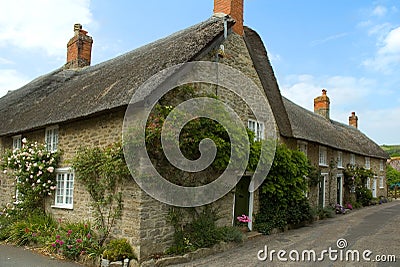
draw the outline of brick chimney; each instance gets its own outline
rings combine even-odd
[[[67,62],[64,67],[68,69],[71,68],[79,68],[87,66],[90,66],[91,60],[91,53],[93,38],[87,35],[87,31],[83,30],[81,24],[74,24],[74,36],[69,41],[67,45]]]
[[[324,89],[322,91],[322,95],[315,98],[314,101],[314,112],[326,118],[326,119],[330,119],[329,110],[330,112],[330,101],[328,96],[326,95],[327,91],[328,90]]]
[[[214,14],[217,13],[223,13],[227,15],[230,15],[236,22],[233,27],[233,31],[238,34],[242,36],[244,32],[243,25],[244,0],[214,0]]]
[[[349,125],[355,127],[357,130],[358,126],[358,118],[355,114],[355,112],[352,112],[350,117],[349,115]]]

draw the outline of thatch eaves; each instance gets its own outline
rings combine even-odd
[[[182,63],[190,61],[200,54],[224,34],[224,25],[223,18],[211,17],[210,19],[164,38],[102,63],[97,65],[80,69],[67,69],[60,68],[46,75],[41,76],[17,90],[10,92],[0,99],[0,135],[10,135],[50,125],[73,120],[127,105],[136,89],[150,77],[165,68]],[[228,19],[229,28],[234,23],[232,19]]]
[[[283,102],[289,118],[294,138],[316,143],[334,148],[340,150],[362,155],[384,159],[388,159],[388,154],[378,145],[359,130],[354,127],[333,120],[329,120],[319,115],[314,113],[301,107],[289,100],[283,97]]]

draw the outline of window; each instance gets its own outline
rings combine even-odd
[[[14,136],[12,137],[13,141],[13,150],[20,149],[21,149],[22,145],[22,136],[20,135],[16,135],[18,136]]]
[[[366,187],[367,189],[371,189],[370,183],[370,179],[368,176],[366,183]]]
[[[380,188],[384,188],[384,178],[385,177],[381,176],[379,178],[379,186]]]
[[[369,157],[365,157],[365,169],[370,169],[370,158]]]
[[[303,141],[298,141],[298,150],[302,152],[307,156],[307,147],[308,149],[307,145],[307,142]]]
[[[322,146],[320,146],[319,149],[319,165],[322,166],[327,166],[327,148]]]
[[[253,120],[248,120],[248,128],[255,133],[255,140],[259,141],[263,139],[264,139],[264,123],[255,121]]]
[[[58,168],[60,169],[56,169],[56,177],[57,185],[55,195],[55,203],[53,207],[71,209],[73,208],[73,194],[74,178],[74,174],[71,169],[72,168]]]
[[[58,147],[58,126],[52,126],[54,127],[50,127],[46,128],[45,136],[46,146],[47,150],[52,152],[56,152]]]
[[[384,161],[382,160],[380,160],[380,171],[384,171]]]
[[[339,168],[343,168],[343,167],[342,152],[338,151],[337,163],[337,167]]]
[[[350,163],[351,165],[355,165],[356,163],[356,159],[355,154],[350,154]]]

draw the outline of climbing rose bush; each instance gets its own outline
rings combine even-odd
[[[17,191],[18,192],[16,202],[21,205],[24,202],[34,207],[41,203],[46,196],[52,195],[56,188],[56,178],[55,171],[58,161],[58,157],[57,153],[49,152],[43,144],[33,143],[28,143],[25,137],[22,141],[22,148],[11,151],[7,151],[4,157],[3,157],[1,166],[4,172],[14,177]]]

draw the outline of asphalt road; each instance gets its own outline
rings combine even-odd
[[[178,266],[278,266],[400,266],[400,200],[385,204],[368,207],[342,215],[338,215],[334,218],[319,221],[309,226],[269,236],[259,236],[251,240],[246,241],[243,245],[228,251]],[[298,252],[299,261],[291,261],[290,256],[295,260]],[[280,256],[281,260],[277,257],[279,249],[283,251]],[[378,260],[386,259],[392,262],[378,262]],[[311,250],[316,253],[315,262]],[[271,250],[275,251],[271,257]],[[357,252],[359,256],[359,261],[357,261]],[[301,259],[304,252],[304,260]],[[267,249],[267,258],[265,253]]]
[[[30,250],[26,249],[22,247],[16,247],[9,245],[0,245],[0,267],[51,267],[55,266],[60,267],[82,267],[84,266],[73,262],[62,261],[38,254]]]
[[[320,221],[309,226],[269,236],[259,236],[245,242],[240,246],[222,253],[214,255],[185,264],[176,266],[258,266],[375,266],[400,266],[400,200],[389,203],[365,208],[343,215],[339,215],[333,218]],[[76,263],[57,260],[38,254],[24,248],[5,245],[0,245],[0,267],[48,267],[52,266],[65,267],[83,267]],[[378,262],[376,257],[385,258],[392,262]],[[299,261],[290,261],[290,257],[296,258],[297,252],[299,256]],[[359,256],[359,261],[355,261],[357,252]],[[316,252],[314,261],[312,251]],[[284,251],[279,256],[278,250]],[[304,253],[304,261],[302,259]]]

